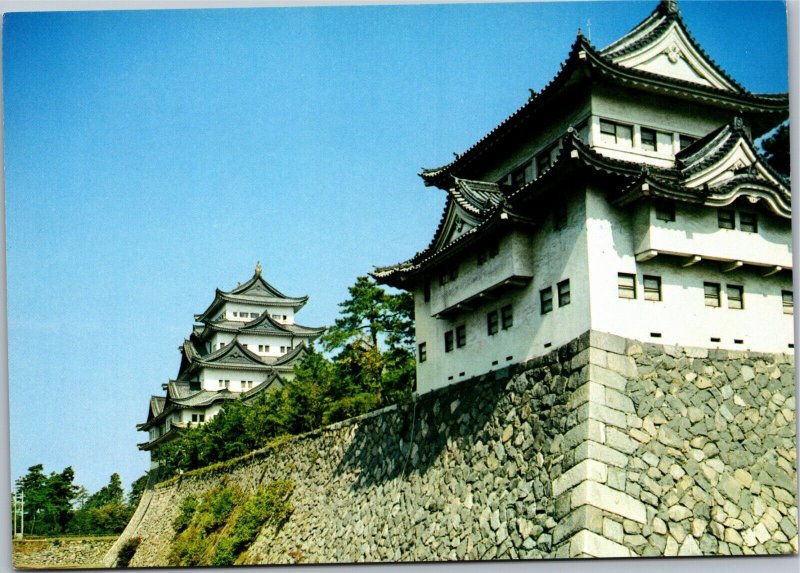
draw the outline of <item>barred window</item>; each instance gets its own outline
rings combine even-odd
[[[641,128],[640,132],[641,136],[641,145],[642,149],[649,151],[656,151],[656,131],[651,129],[645,128]]]
[[[487,332],[489,336],[496,334],[499,330],[499,321],[498,314],[497,310],[493,310],[487,314]]]
[[[653,276],[644,275],[643,279],[644,299],[651,301],[662,301],[661,284],[661,277]]]
[[[501,308],[501,317],[502,329],[510,329],[513,325],[513,312],[512,305],[507,305]]]
[[[425,342],[423,342],[418,344],[418,357],[420,363],[426,362],[427,358],[427,347]]]
[[[444,337],[445,352],[452,352],[454,345],[454,334],[452,330],[445,332]]]
[[[757,217],[755,213],[740,212],[740,228],[742,231],[756,233],[758,230]]]
[[[565,279],[567,280],[562,281],[557,284],[558,300],[558,304],[560,308],[569,304],[571,299],[570,288],[570,283],[569,279]]]
[[[466,346],[466,325],[461,325],[456,328],[456,346],[459,348]]]
[[[628,125],[620,124],[610,121],[601,119],[600,122],[601,142],[608,144],[619,144],[623,143],[629,146],[632,146],[632,126]]]
[[[541,290],[540,293],[541,313],[542,315],[551,312],[553,309],[553,292],[552,287],[548,287]]]
[[[705,305],[711,307],[720,307],[720,285],[717,283],[704,282],[704,289]]]
[[[739,285],[726,285],[727,292],[728,306],[729,309],[744,309],[743,298],[743,287]]]
[[[793,314],[793,292],[789,290],[782,290],[782,298],[783,314]]]
[[[726,229],[735,229],[735,211],[721,209],[717,211],[718,217],[718,224],[719,228]]]
[[[625,273],[618,273],[618,294],[619,298],[628,299],[636,299],[636,275]]]

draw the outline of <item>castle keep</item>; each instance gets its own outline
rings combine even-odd
[[[448,165],[420,173],[425,183],[448,193],[445,209],[430,245],[407,262],[375,270],[377,280],[414,292],[420,393],[536,357],[591,330],[660,344],[790,353],[793,340],[791,197],[787,182],[765,162],[752,141],[788,118],[787,94],[752,94],[725,73],[700,47],[689,32],[674,1],[666,1],[628,34],[599,51],[580,33],[558,75],[511,116]]]

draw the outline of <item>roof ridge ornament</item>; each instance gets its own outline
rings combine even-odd
[[[662,0],[661,6],[662,5],[666,13],[672,15],[676,15],[680,13],[678,5],[677,0]]]
[[[255,268],[255,275],[257,276],[261,276],[262,272],[262,266],[260,262],[261,261],[257,261]]]

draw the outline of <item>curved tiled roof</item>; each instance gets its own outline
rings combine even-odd
[[[596,72],[606,79],[636,88],[699,101],[716,102],[740,113],[747,111],[754,113],[770,113],[787,115],[788,111],[788,94],[752,94],[738,84],[701,49],[680,20],[682,28],[695,49],[706,58],[718,73],[738,89],[732,91],[665,76],[644,70],[629,68],[616,63],[603,51],[599,51],[579,32],[567,58],[554,78],[535,96],[531,98],[498,125],[449,163],[436,168],[424,169],[419,173],[426,184],[448,189],[453,178],[484,152],[500,142],[526,119],[534,116],[559,93],[562,88]],[[660,15],[669,3],[662,3],[653,14]],[[680,19],[679,13],[670,17]],[[605,49],[613,48],[616,43]]]
[[[693,170],[682,169],[682,162],[689,161],[694,165],[710,166],[722,160],[730,149],[727,139],[741,140],[730,135],[744,136],[751,143],[740,120],[736,120],[731,124],[720,128],[698,141],[678,155],[675,168],[655,166],[608,157],[589,147],[580,140],[576,132],[571,127],[562,139],[562,147],[552,167],[540,177],[527,183],[511,194],[490,211],[485,213],[480,223],[438,251],[433,249],[434,243],[405,262],[390,266],[376,267],[371,275],[381,282],[394,282],[394,277],[414,273],[444,254],[457,250],[460,246],[486,232],[490,225],[498,220],[502,212],[508,220],[525,220],[521,210],[526,204],[539,199],[541,190],[549,188],[563,176],[575,173],[575,164],[598,173],[620,178],[615,200],[623,203],[647,195],[669,198],[690,203],[712,205],[733,187],[743,188],[748,181],[775,197],[769,203],[774,212],[783,217],[790,216],[791,199],[788,187],[779,187],[761,177],[738,175],[712,187],[689,187],[685,185]],[[785,182],[778,174],[778,182]],[[752,151],[758,156],[754,146]]]
[[[737,91],[741,93],[750,93],[724,70],[701,46],[690,32],[681,15],[675,0],[663,0],[648,17],[627,34],[600,51],[601,56],[613,59],[636,51],[658,40],[671,27],[673,23],[677,24],[690,43],[693,49],[697,51],[719,75]],[[647,34],[632,41],[646,27],[654,27]]]
[[[224,302],[230,302],[263,306],[283,306],[293,308],[295,311],[304,306],[308,299],[308,296],[296,297],[289,297],[280,292],[262,277],[258,267],[256,273],[246,282],[229,291],[216,290],[214,299],[204,312],[195,315],[195,319],[200,322],[208,321]]]
[[[297,324],[287,324],[281,323],[272,318],[268,312],[264,312],[258,317],[248,322],[222,320],[224,321],[210,321],[206,322],[201,338],[205,339],[206,332],[248,333],[261,334],[270,334],[290,336],[304,336],[308,337],[320,335],[324,331],[324,327],[309,327]]]

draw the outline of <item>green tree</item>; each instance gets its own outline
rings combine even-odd
[[[409,293],[389,294],[370,277],[358,276],[354,285],[348,288],[349,298],[339,304],[341,309],[339,317],[320,339],[324,349],[330,351],[347,346],[357,340],[366,340],[373,348],[378,348],[381,335],[386,335],[386,343],[390,346],[401,344],[410,344],[413,339],[413,299]]]
[[[769,137],[762,140],[761,145],[764,152],[764,156],[767,161],[775,170],[786,178],[790,178],[790,130],[788,122],[783,124]]]
[[[147,486],[149,479],[149,472],[144,472],[146,473],[135,480],[131,485],[131,490],[128,496],[127,503],[132,510],[135,510],[138,506],[142,496]]]

